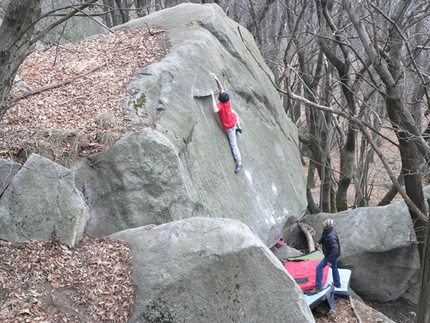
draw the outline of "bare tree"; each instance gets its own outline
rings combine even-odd
[[[385,39],[375,39],[378,35],[382,38],[382,34],[375,34],[375,30],[380,27],[373,22],[366,27],[360,17],[360,11],[349,0],[344,2],[349,17],[371,63],[384,86],[384,97],[386,110],[399,143],[399,150],[402,162],[402,172],[407,194],[418,208],[423,212],[426,211],[420,170],[424,157],[428,156],[428,148],[415,123],[410,112],[405,104],[407,102],[399,82],[403,75],[403,67],[402,57],[404,53],[405,39],[401,32],[410,18],[407,14],[411,1],[406,1],[396,6],[391,15],[384,14],[381,8],[377,8],[369,2],[367,9],[381,14],[386,20]],[[423,254],[423,243],[425,239],[425,221],[412,212],[411,214],[419,243],[420,254]],[[381,40],[384,41],[382,49],[379,44]]]
[[[302,144],[308,147],[311,153],[311,166],[315,166],[321,179],[320,200],[320,206],[322,211],[327,212],[332,212],[334,206],[333,199],[334,195],[333,188],[333,178],[330,152],[333,134],[333,122],[331,115],[305,107],[306,118],[307,122],[307,136],[300,136]],[[292,58],[284,54],[284,65],[288,65],[291,60],[294,64],[297,59],[297,71],[300,81],[296,84],[303,84],[303,87],[299,86],[302,90],[305,97],[311,101],[316,102],[321,100],[325,102],[329,95],[327,88],[323,86],[330,77],[330,72],[322,73],[329,67],[324,63],[324,59],[323,53],[318,46],[309,46],[311,40],[313,36],[307,37],[295,37],[291,39],[296,49],[296,57]],[[294,30],[298,28],[298,23],[302,20],[312,19],[312,16],[305,16],[304,7],[300,8],[296,8],[293,3],[287,1],[287,22],[289,30]],[[309,59],[309,53],[313,53],[318,58],[314,61]],[[313,202],[308,197],[308,204]],[[313,176],[311,171],[307,176]],[[314,168],[310,166],[310,171]]]
[[[427,229],[426,238],[424,246],[421,276],[421,282],[419,299],[418,310],[417,315],[415,321],[417,323],[426,322],[430,322],[430,269],[430,229],[428,226]]]
[[[9,93],[13,85],[14,80],[19,67],[22,63],[35,43],[47,35],[49,31],[64,22],[96,1],[92,0],[62,9],[67,9],[67,13],[41,30],[36,30],[36,23],[49,16],[50,12],[42,16],[41,8],[42,0],[15,0],[10,2],[5,14],[2,25],[0,27],[0,122],[9,107],[8,102]]]
[[[329,63],[329,67],[321,70],[326,75],[322,79],[328,81],[318,83],[318,87],[311,90],[311,95],[303,95],[308,99],[336,107],[355,116],[361,116],[372,129],[375,141],[380,136],[379,129],[387,115],[399,142],[392,147],[399,152],[402,158],[402,174],[398,175],[400,179],[404,178],[412,199],[423,211],[422,180],[421,176],[424,159],[428,150],[420,133],[420,112],[428,81],[421,68],[420,62],[424,62],[422,50],[406,50],[412,43],[408,39],[422,40],[422,37],[406,37],[407,32],[413,35],[412,27],[421,26],[419,30],[423,30],[422,18],[426,17],[428,4],[424,2],[414,7],[409,7],[409,1],[400,5],[395,1],[385,2],[383,7],[378,8],[370,1],[367,6],[360,3],[354,12],[368,38],[371,45],[376,45],[366,47],[359,33],[358,26],[351,24],[352,5],[330,1],[296,1],[287,8],[292,14],[287,17],[292,46],[288,47],[284,56],[284,64],[289,64],[296,72],[292,83],[293,91],[303,92],[309,88],[311,73],[303,69],[294,67],[295,59],[306,61],[306,68],[312,65],[312,58],[316,62],[319,56],[314,54],[313,43],[317,43],[324,54],[324,60]],[[336,196],[336,208],[330,208],[338,211],[346,208],[346,192],[353,178],[356,183],[356,206],[365,206],[369,198],[367,166],[374,159],[365,139],[361,141],[360,151],[356,147],[357,131],[350,122],[336,124],[339,131],[336,135],[341,158]],[[298,3],[302,3],[303,12],[299,28],[291,25],[291,16],[300,16],[294,11]],[[306,113],[308,129],[314,127],[315,120],[312,113]],[[417,226],[417,232],[422,232],[423,223],[414,222]],[[373,57],[367,53],[368,47],[376,53]],[[304,58],[300,58],[303,45],[306,47]],[[324,86],[329,96],[322,95]],[[310,19],[316,11],[318,19]],[[321,164],[321,159],[314,157],[314,161]],[[355,165],[356,160],[360,161],[360,168]],[[332,74],[330,66],[338,73]],[[413,155],[422,158],[409,158]]]
[[[31,40],[33,36],[35,25],[41,15],[41,0],[35,0],[27,1],[21,0],[17,0],[10,3],[5,14],[5,17],[0,28],[0,118],[0,122],[3,117],[8,107],[8,96],[13,84],[16,73],[31,47]]]
[[[124,0],[103,0],[103,9],[105,14],[103,16],[105,24],[109,27],[116,26],[128,22],[130,19],[130,9],[134,3],[130,1]],[[141,8],[138,12],[142,12]],[[140,4],[139,2],[139,7],[135,8],[140,8]]]

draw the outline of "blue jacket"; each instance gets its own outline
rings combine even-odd
[[[322,236],[318,241],[319,244],[321,244],[324,256],[326,259],[326,261],[331,263],[338,258],[341,254],[341,250],[338,237],[337,232],[335,228],[332,228],[328,230],[323,230],[323,232]]]

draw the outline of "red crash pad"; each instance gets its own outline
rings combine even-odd
[[[295,280],[296,282],[303,291],[307,291],[311,290],[315,287],[316,279],[316,267],[321,260],[322,259],[313,259],[309,260],[290,261],[286,262],[284,266],[285,268]],[[329,267],[327,265],[323,270],[322,286],[325,284],[327,277]]]

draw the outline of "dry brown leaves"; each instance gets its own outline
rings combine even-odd
[[[72,250],[54,238],[47,242],[29,241],[21,245],[15,246],[3,241],[0,242],[0,261],[1,265],[0,270],[0,322],[126,322],[134,306],[134,296],[135,292],[131,270],[131,259],[129,247],[124,243],[116,240],[84,238],[79,247]]]
[[[360,323],[356,316],[350,302],[349,298],[340,298],[335,300],[336,312],[332,311],[329,306],[327,302],[322,303],[313,309],[314,318],[316,323]]]
[[[11,102],[31,91],[40,92],[18,101],[7,112],[0,125],[0,158],[24,162],[31,152],[36,152],[66,166],[76,158],[104,150],[115,141],[132,126],[128,120],[126,110],[120,106],[126,94],[125,87],[137,69],[158,61],[167,54],[169,44],[164,29],[150,27],[143,27],[133,31],[125,29],[117,32],[104,34],[90,40],[53,47],[46,50],[38,50],[29,55],[20,68],[18,74],[31,88],[14,87],[9,95]]]
[[[314,227],[306,223],[303,223],[303,225],[309,232],[312,237],[315,238],[316,234],[316,231]]]

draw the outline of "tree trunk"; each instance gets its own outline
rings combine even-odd
[[[347,140],[341,152],[341,169],[337,192],[336,197],[336,208],[337,212],[343,211],[348,209],[347,200],[347,192],[351,182],[354,172],[355,167],[354,163],[355,149],[355,144],[357,131],[353,129],[351,124],[349,124],[347,134]]]
[[[314,200],[311,192],[309,187],[307,185],[306,195],[308,204],[307,208],[310,214],[316,214],[321,212],[321,211],[316,204]]]
[[[401,28],[395,28],[401,25],[411,1],[406,1],[394,9],[389,22],[396,22],[396,26],[392,23],[387,26],[387,47],[391,50],[382,54],[372,41],[363,25],[350,0],[345,0],[344,4],[352,23],[353,24],[375,70],[385,86],[385,106],[393,128],[399,142],[399,147],[402,163],[402,170],[404,178],[406,192],[410,199],[421,212],[425,212],[425,202],[422,187],[422,178],[419,171],[422,157],[424,154],[417,158],[421,149],[429,149],[422,144],[423,139],[416,127],[415,123],[403,100],[400,85],[400,79],[403,75],[402,58],[402,50],[404,42],[403,36],[398,33]],[[424,229],[426,225],[420,215],[415,213],[410,209],[411,217],[417,238],[419,242],[418,246],[421,262],[423,255]]]
[[[144,0],[135,0],[135,6],[137,9],[137,16],[140,17],[144,17],[147,13],[146,5],[146,1]]]
[[[377,205],[378,206],[382,206],[390,204],[391,202],[398,193],[398,192],[397,188],[393,185],[392,185],[388,192],[385,195]],[[400,185],[404,185],[404,183],[403,174],[400,174],[397,179]]]
[[[420,291],[418,303],[418,310],[417,315],[415,321],[416,323],[425,322],[430,322],[430,268],[430,227],[427,226],[425,242],[423,246],[423,254],[422,261],[421,284]]]
[[[103,0],[104,8],[107,8],[110,13],[110,17],[105,18],[105,22],[107,23],[109,27],[120,25],[122,23],[122,19],[120,10],[118,4],[117,6],[117,1],[113,0]],[[113,26],[109,26],[110,23]]]
[[[355,100],[349,73],[351,63],[349,60],[349,50],[343,43],[341,39],[337,34],[337,28],[331,16],[332,4],[326,1],[317,1],[317,9],[321,28],[320,32],[321,36],[318,41],[322,50],[329,61],[338,72],[341,88],[346,107],[351,115],[355,115]],[[341,167],[337,193],[336,196],[336,210],[339,212],[348,208],[347,201],[347,192],[353,177],[355,166],[354,161],[357,131],[354,129],[352,124],[348,122],[348,126],[345,144],[340,149],[341,163]],[[337,57],[337,50],[342,54],[341,58]]]
[[[126,0],[122,1],[123,0],[116,0],[116,5],[118,8],[118,13],[121,21],[120,25],[121,24],[128,22],[130,19],[129,10],[128,12],[129,6]]]
[[[422,187],[422,178],[419,169],[421,164],[420,159],[416,157],[420,155],[416,146],[417,145],[412,145],[405,141],[399,139],[400,150],[402,158],[402,169],[405,185],[405,189],[408,195],[417,207],[424,212],[426,208],[424,195]],[[418,249],[421,256],[423,255],[426,228],[426,224],[422,219],[418,217],[410,210],[412,220],[418,243]]]
[[[304,224],[299,222],[298,224],[297,224],[300,229],[304,234],[306,238],[308,245],[308,251],[311,252],[315,251],[315,245],[314,240],[311,234]]]
[[[306,117],[309,136],[308,146],[311,151],[313,160],[316,166],[321,183],[320,190],[320,207],[323,212],[332,212],[333,182],[333,177],[331,164],[330,145],[330,141],[332,130],[331,115],[308,108],[306,108]],[[299,90],[303,89],[304,94],[306,98],[314,102],[320,99],[319,94],[320,82],[322,78],[324,66],[324,58],[322,52],[316,47],[317,54],[316,55],[317,59],[313,67],[306,58],[306,45],[300,43],[299,37],[293,37],[292,42],[297,49],[296,60],[298,61],[300,77],[305,85],[298,86]],[[293,30],[298,18],[292,11],[287,10],[287,23],[290,29]],[[288,47],[284,54],[284,61],[286,67],[288,64],[287,57]],[[296,5],[287,1],[286,7],[293,7]]]
[[[8,108],[8,97],[14,81],[15,76],[21,64],[26,57],[31,45],[30,41],[34,31],[35,23],[41,15],[41,6],[42,0],[12,0],[8,7],[2,24],[0,27],[0,120],[2,120]]]
[[[368,202],[370,198],[367,191],[368,185],[369,166],[370,162],[373,157],[373,151],[369,148],[369,144],[366,138],[362,137],[361,140],[359,159],[357,170],[357,174],[355,180],[355,191],[354,208],[359,207],[363,207],[368,206]]]
[[[354,181],[356,189],[354,208],[359,207],[366,207],[369,203],[373,189],[374,179],[369,182],[369,165],[374,162],[375,153],[367,139],[363,136],[361,136],[361,142],[358,165],[356,168],[356,177]],[[363,115],[366,123],[373,126],[371,127],[375,130],[372,133],[372,139],[378,147],[381,146],[381,141],[382,139],[379,134],[381,129],[382,123],[379,118],[375,117],[376,113],[380,115],[383,109],[378,105],[377,111],[369,111],[368,106],[373,103],[369,99],[374,92],[372,89],[364,98],[363,103],[360,108],[360,115]],[[397,193],[397,189],[394,195],[387,204],[391,202],[391,201]]]
[[[313,159],[318,172],[321,184],[320,185],[320,207],[323,212],[332,213],[334,204],[332,203],[333,183],[333,177],[331,165],[331,158],[329,146],[328,133],[330,131],[329,127],[331,124],[330,120],[331,115],[320,112],[307,108],[308,115],[307,120],[310,120],[308,127],[309,127],[310,137],[310,143],[309,147],[312,153]]]
[[[105,23],[107,27],[111,28],[114,26],[111,17],[111,13],[110,13],[112,9],[109,0],[103,0],[103,11],[107,13],[103,15],[104,24]]]

